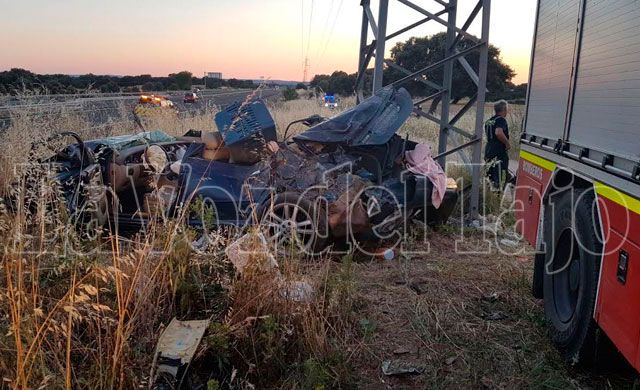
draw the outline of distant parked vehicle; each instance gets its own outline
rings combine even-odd
[[[153,95],[140,95],[139,99],[139,103],[141,104],[152,103],[153,97]]]
[[[186,103],[197,103],[197,102],[199,99],[198,95],[194,92],[189,92],[191,93],[186,93],[184,96],[183,102]]]
[[[161,107],[173,107],[173,102],[166,97],[165,96],[147,95],[141,95],[139,99],[139,103],[142,104],[150,104],[155,105]]]
[[[337,107],[337,103],[334,94],[327,93],[324,97],[324,106],[332,109]]]

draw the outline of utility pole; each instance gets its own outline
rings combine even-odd
[[[365,75],[372,58],[375,57],[371,94],[384,87],[383,77],[384,65],[391,67],[406,75],[400,79],[388,85],[399,86],[408,82],[415,81],[423,84],[430,89],[427,96],[414,100],[414,113],[418,116],[436,123],[440,129],[438,145],[438,162],[446,169],[446,156],[453,153],[459,153],[472,174],[470,215],[473,219],[478,215],[480,183],[481,153],[486,87],[489,37],[489,25],[491,0],[478,0],[474,8],[466,18],[461,27],[457,26],[457,18],[461,16],[457,8],[458,0],[378,0],[378,10],[377,21],[372,11],[371,3],[377,0],[361,0],[362,18],[356,90],[358,101],[363,100],[365,93]],[[409,70],[385,58],[385,44],[387,40],[394,38],[430,21],[442,25],[446,30],[447,35],[444,59],[418,70]],[[455,62],[460,63],[461,67],[477,87],[477,93],[450,118],[450,103],[453,86],[453,66]],[[420,20],[389,34],[386,30],[390,3],[408,7],[422,16]],[[474,105],[476,109],[475,126],[471,129],[463,129],[460,120]],[[441,99],[439,117],[435,113],[422,111],[421,105],[435,99]],[[475,37],[466,30],[481,15],[481,38]],[[476,71],[464,57],[472,53],[479,53],[479,66]],[[437,80],[432,73],[439,68],[443,68],[441,80]],[[459,49],[461,40],[468,42],[465,49]],[[464,149],[472,148],[471,158],[464,153]],[[370,30],[374,36],[370,42],[368,35]],[[447,134],[453,134],[457,137],[448,138]],[[465,140],[458,143],[458,139]]]
[[[305,83],[307,82],[309,67],[309,62],[308,57],[305,57],[303,75],[303,83]]]

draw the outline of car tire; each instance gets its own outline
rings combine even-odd
[[[597,349],[597,326],[593,317],[596,301],[602,248],[602,244],[598,233],[599,229],[595,197],[592,189],[570,189],[552,195],[549,204],[545,209],[544,228],[543,234],[546,251],[544,262],[543,290],[545,318],[551,338],[565,360],[571,364],[590,365],[594,361]]]
[[[324,207],[301,197],[297,193],[285,192],[265,201],[257,210],[260,225],[270,245],[275,247],[276,252],[280,252],[286,243],[295,244],[297,249],[309,255],[318,255],[325,249],[329,233]]]

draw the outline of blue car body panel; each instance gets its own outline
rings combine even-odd
[[[191,144],[183,158],[179,180],[181,191],[181,203],[187,203],[191,199],[199,197],[213,203],[216,210],[216,216],[219,224],[241,225],[250,217],[250,199],[253,199],[254,203],[259,204],[268,196],[268,189],[244,185],[250,183],[249,177],[259,171],[261,164],[247,165],[242,165],[219,161],[207,160],[199,156],[204,148],[204,144]],[[250,198],[247,190],[252,194]]]

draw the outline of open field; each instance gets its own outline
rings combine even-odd
[[[112,96],[108,94],[82,95],[39,95],[35,94],[6,97],[0,104],[0,132],[4,131],[15,120],[17,124],[23,122],[15,117],[24,118],[28,116],[34,116],[41,119],[49,115],[62,114],[82,117],[86,127],[100,128],[114,122],[129,122],[133,119],[131,114],[139,99],[140,93],[124,95]],[[217,106],[229,104],[243,98],[252,91],[246,90],[226,90],[201,91],[197,103],[183,103],[183,92],[163,93],[158,95],[165,96],[173,103],[178,115],[182,118],[186,118],[203,115],[207,110]],[[271,89],[262,89],[258,92],[263,98],[279,95],[278,91]]]
[[[632,387],[625,371],[597,373],[566,367],[546,337],[542,305],[529,295],[533,259],[524,243],[508,248],[497,245],[512,227],[505,222],[501,233],[484,237],[480,231],[466,229],[463,237],[455,222],[436,231],[413,225],[403,254],[387,261],[354,253],[328,258],[302,259],[291,253],[279,256],[281,279],[257,266],[238,276],[223,251],[231,240],[232,230],[214,231],[215,242],[206,251],[194,251],[190,245],[195,233],[184,227],[183,217],[152,225],[147,233],[125,238],[107,234],[88,240],[69,226],[54,192],[24,193],[35,204],[34,208],[13,213],[3,204],[0,209],[0,245],[3,249],[0,273],[0,374],[4,388],[134,388],[147,386],[154,347],[163,327],[171,318],[212,320],[194,367],[197,377],[210,388],[275,388],[298,389],[360,388],[371,389],[398,388],[607,388]],[[80,112],[61,112],[53,114],[14,116],[11,126],[0,137],[5,150],[0,165],[0,196],[13,190],[13,166],[47,154],[46,150],[31,151],[30,143],[62,129],[77,130],[85,139],[137,132],[130,122],[94,128]],[[156,112],[145,119],[147,127],[178,136],[189,129],[214,130],[212,107],[203,114],[186,118]],[[270,103],[280,134],[290,121],[318,113],[326,117],[334,113],[310,99]],[[438,128],[426,121],[411,118],[400,132],[415,140],[434,143]],[[282,284],[304,280],[314,288],[311,300],[296,303],[281,293]],[[382,371],[384,361],[412,366],[421,373],[414,375],[385,376]],[[491,211],[503,221],[512,221],[508,198],[494,200]],[[513,107],[511,139],[517,141],[522,116],[521,107]],[[462,119],[461,127],[469,127],[473,112]],[[346,98],[341,108],[355,104]],[[267,260],[256,256],[257,265]]]

